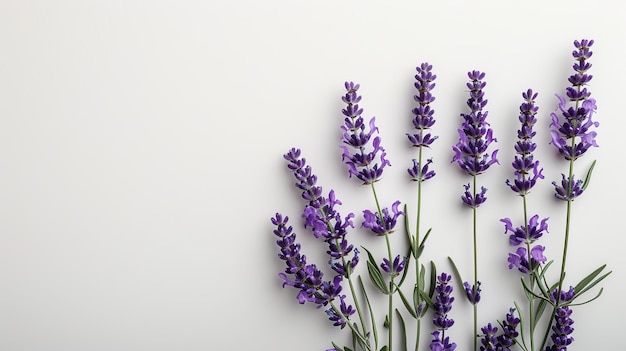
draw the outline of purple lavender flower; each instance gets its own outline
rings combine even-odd
[[[429,170],[429,166],[432,162],[432,159],[428,159],[425,165],[420,169],[420,165],[417,160],[413,159],[413,167],[406,170],[411,177],[411,181],[424,181],[430,179],[435,176],[435,171]]]
[[[336,275],[332,281],[327,281],[323,280],[323,273],[313,264],[307,264],[306,256],[300,254],[300,244],[296,242],[296,235],[291,226],[288,226],[288,217],[278,213],[270,220],[276,227],[274,234],[279,238],[276,242],[280,249],[278,257],[286,263],[285,272],[278,275],[283,281],[283,287],[290,286],[299,290],[297,297],[300,304],[308,302],[315,303],[318,307],[327,306],[338,297],[340,300],[340,307],[341,315],[331,306],[325,310],[333,324],[343,328],[346,322],[344,317],[348,317],[355,312],[353,307],[344,303],[345,295],[340,294],[342,289],[341,285],[342,275]]]
[[[556,309],[552,329],[551,337],[553,344],[552,346],[546,348],[546,351],[566,351],[568,346],[575,340],[571,335],[575,329],[571,326],[574,322],[571,316],[573,310],[568,306],[561,306]],[[556,301],[558,296],[560,303],[572,300],[575,294],[573,287],[570,287],[569,291],[562,291],[558,294],[558,289],[555,289],[552,293],[552,300]]]
[[[472,208],[478,208],[481,204],[485,202],[487,198],[486,193],[487,189],[485,187],[481,187],[481,192],[474,195],[469,191],[471,187],[470,184],[464,185],[465,191],[461,198],[463,202],[467,205]]]
[[[466,294],[467,297],[470,302],[471,303],[475,305],[476,304],[480,301],[481,297],[480,292],[481,294],[481,283],[479,280],[475,285],[471,285],[467,282],[464,282],[464,287]]]
[[[492,137],[493,132],[486,120],[488,112],[483,110],[488,101],[484,97],[483,88],[487,85],[483,80],[486,74],[479,71],[473,71],[468,73],[469,81],[466,86],[470,89],[470,97],[467,102],[468,107],[472,110],[469,114],[461,114],[463,121],[461,128],[458,130],[459,136],[459,141],[453,148],[455,154],[452,161],[457,163],[463,171],[471,175],[477,175],[482,173],[488,169],[491,165],[498,162],[496,157],[498,150],[493,151],[490,156],[487,152],[489,146],[498,140]]]
[[[560,186],[556,181],[552,182],[552,183],[555,188],[555,197],[561,200],[567,201],[572,200],[579,196],[583,193],[583,180],[576,179],[574,175],[572,175],[571,179],[562,174],[562,180]]]
[[[509,351],[511,346],[515,344],[515,341],[518,335],[517,328],[520,322],[519,318],[515,317],[514,313],[515,309],[511,308],[506,316],[506,318],[502,323],[503,331],[497,335],[499,329],[490,323],[487,325],[481,328],[482,334],[480,351],[492,350],[503,351]]]
[[[435,289],[436,294],[434,304],[435,315],[433,321],[433,323],[438,330],[444,331],[451,327],[454,323],[453,319],[448,318],[447,314],[451,310],[454,299],[451,295],[453,290],[453,286],[448,284],[453,276],[444,273],[442,273],[437,279],[437,283]]]
[[[432,333],[433,337],[433,339],[429,345],[430,351],[454,351],[456,348],[456,343],[452,342],[451,344],[448,337],[444,337],[442,341],[440,334],[444,334],[437,331],[436,331]]]
[[[483,334],[481,340],[480,351],[492,350],[496,350],[498,342],[496,333],[498,332],[498,328],[494,326],[489,322],[487,325],[481,328]]]
[[[509,253],[509,257],[508,259],[509,265],[509,269],[516,268],[524,274],[530,274],[540,263],[544,263],[547,259],[543,254],[545,247],[540,245],[536,245],[531,249],[530,254],[530,263],[528,259],[527,249],[523,247],[518,247],[515,253]]]
[[[520,105],[520,112],[519,119],[521,126],[518,132],[518,140],[515,146],[516,155],[512,164],[516,178],[513,182],[507,179],[506,184],[515,192],[522,196],[528,193],[532,187],[536,184],[537,179],[543,179],[542,168],[539,168],[539,161],[534,160],[533,153],[536,148],[536,144],[531,140],[537,133],[532,129],[537,120],[536,116],[538,109],[535,105],[535,100],[538,94],[529,89],[522,94],[525,101]]]
[[[572,54],[575,60],[573,67],[575,73],[568,78],[571,86],[566,88],[567,101],[562,95],[556,95],[559,100],[556,111],[551,114],[552,119],[551,128],[552,143],[566,160],[574,160],[581,156],[592,146],[598,147],[595,140],[597,133],[590,129],[600,125],[591,119],[596,107],[595,99],[591,98],[591,94],[586,87],[593,77],[586,72],[593,66],[587,61],[592,55],[591,47],[595,41],[584,39],[580,41],[574,41],[575,49]]]
[[[301,196],[307,203],[302,216],[305,220],[305,227],[310,227],[316,239],[322,236],[329,246],[328,253],[330,257],[329,263],[333,270],[347,278],[350,271],[354,269],[359,261],[358,255],[359,251],[350,244],[346,238],[349,227],[354,227],[353,220],[354,214],[350,213],[344,217],[334,208],[342,202],[336,198],[335,192],[331,190],[327,197],[323,197],[323,188],[317,185],[317,177],[301,155],[301,150],[293,148],[283,156],[288,162],[288,166],[296,179],[295,186],[303,191]]]
[[[372,139],[375,133],[378,133],[378,129],[375,125],[375,118],[370,119],[367,127],[362,116],[363,110],[358,104],[362,97],[356,93],[361,85],[346,81],[345,86],[347,92],[341,99],[348,105],[341,111],[345,117],[344,124],[341,128],[343,131],[342,140],[345,145],[341,147],[343,151],[342,159],[348,167],[350,177],[355,176],[366,184],[371,184],[379,180],[385,167],[392,164],[385,158],[386,154],[384,149],[381,145],[380,137],[376,136]]]
[[[398,209],[401,201],[395,201],[392,206],[392,214],[390,214],[388,208],[384,208],[381,210],[382,214],[382,221],[380,215],[369,210],[363,210],[364,221],[362,224],[362,226],[369,229],[378,236],[382,236],[386,234],[390,234],[393,232],[399,216],[405,214]]]
[[[401,258],[401,256],[397,255],[393,261],[392,265],[387,258],[383,258],[383,261],[380,266],[386,273],[396,276],[403,271],[404,268],[406,263],[406,258]]]
[[[545,218],[539,222],[539,216],[534,214],[530,219],[527,225],[522,225],[518,227],[514,228],[510,219],[508,218],[504,218],[499,220],[505,224],[505,234],[510,233],[509,239],[512,246],[517,246],[524,243],[529,244],[533,243],[538,239],[543,236],[543,233],[548,231],[548,223],[547,225],[548,218]]]
[[[434,81],[437,77],[431,71],[433,66],[427,63],[423,63],[416,69],[418,73],[415,77],[416,81],[414,85],[418,92],[414,97],[415,101],[419,104],[412,111],[414,115],[412,122],[416,132],[406,134],[413,147],[429,147],[439,137],[431,135],[429,131],[431,127],[435,124],[434,111],[430,105],[435,99],[431,92],[435,85]],[[435,175],[435,171],[428,171],[428,165],[433,161],[429,159],[426,164],[422,166],[417,160],[413,159],[413,167],[408,169],[409,174],[414,181],[424,181],[430,179]]]
[[[502,334],[498,336],[498,344],[502,348],[498,350],[505,351],[509,351],[511,346],[513,346],[517,337],[520,335],[517,329],[521,321],[520,318],[516,317],[514,308],[510,308],[509,313],[507,313],[506,318],[502,323],[503,330]]]

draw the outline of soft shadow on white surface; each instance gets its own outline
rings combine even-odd
[[[576,202],[569,268],[572,281],[604,262],[616,272],[604,283],[605,294],[598,300],[577,310],[574,350],[615,348],[624,307],[618,299],[624,295],[621,246],[623,206],[617,176],[621,174],[622,92],[625,32],[622,22],[623,5],[594,5],[580,1],[526,2],[515,5],[494,1],[462,2],[391,2],[380,4],[346,1],[308,3],[293,1],[130,1],[126,2],[38,1],[0,3],[0,238],[0,350],[106,350],[329,349],[331,340],[346,340],[338,329],[331,327],[322,311],[296,303],[295,292],[281,287],[279,262],[269,219],[278,210],[298,221],[301,204],[281,156],[292,146],[301,147],[325,189],[335,188],[347,211],[360,213],[372,197],[347,177],[338,151],[341,99],[344,80],[361,82],[365,116],[375,116],[393,166],[379,185],[384,202],[406,197],[405,169],[411,157],[404,136],[410,126],[415,65],[428,60],[438,76],[436,91],[437,141],[431,152],[440,173],[424,192],[433,206],[425,210],[436,235],[425,256],[446,270],[446,256],[468,262],[469,214],[457,201],[466,179],[449,162],[460,112],[464,109],[466,72],[475,69],[487,72],[490,121],[500,142],[501,164],[483,178],[494,190],[483,211],[482,274],[493,286],[502,281],[514,282],[506,268],[507,244],[499,218],[515,215],[517,199],[500,184],[509,177],[512,146],[521,91],[531,87],[541,93],[537,101],[544,127],[570,72],[572,41],[583,38],[595,39],[591,89],[598,102],[599,146],[581,161],[582,166],[598,159],[593,181],[584,197]],[[546,244],[557,259],[564,209],[552,199],[550,181],[559,179],[561,170],[546,166],[546,178],[530,198],[537,211],[551,215],[551,230]],[[513,297],[485,285],[484,322],[497,318]],[[458,323],[451,335],[462,345],[470,326],[469,309],[461,303],[453,314]],[[556,162],[546,129],[538,132],[543,162]],[[372,245],[377,242],[361,232],[363,242]]]

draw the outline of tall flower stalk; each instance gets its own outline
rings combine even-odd
[[[436,173],[428,167],[433,161],[429,158],[424,163],[424,149],[429,147],[439,137],[431,135],[430,130],[435,123],[434,115],[435,111],[430,104],[436,99],[431,93],[435,86],[436,75],[432,73],[432,66],[426,62],[416,68],[415,83],[414,83],[417,93],[414,98],[418,105],[412,111],[414,116],[412,122],[414,129],[412,133],[406,133],[412,147],[417,148],[417,159],[412,160],[413,165],[407,171],[412,181],[416,182],[417,189],[415,223],[415,235],[410,234],[410,229],[406,227],[415,264],[415,284],[413,293],[414,299],[414,306],[411,312],[417,320],[416,325],[416,332],[415,351],[419,349],[421,333],[421,319],[426,311],[426,303],[422,295],[425,288],[422,266],[419,260],[426,235],[422,241],[421,219],[422,197],[422,183],[434,177]]]
[[[596,102],[587,87],[593,76],[587,73],[592,65],[588,61],[592,54],[591,47],[595,41],[584,39],[574,41],[575,50],[571,53],[575,61],[572,67],[574,72],[568,79],[570,85],[566,89],[566,96],[556,95],[559,101],[556,112],[551,113],[551,135],[552,139],[551,144],[555,146],[560,154],[568,163],[568,174],[562,174],[561,183],[553,182],[555,189],[555,197],[566,202],[566,208],[565,231],[563,245],[563,251],[557,290],[554,304],[552,319],[556,318],[562,303],[561,294],[565,277],[571,226],[573,200],[581,195],[587,187],[595,161],[588,172],[585,181],[576,178],[574,173],[575,161],[585,154],[590,148],[598,146],[595,140],[597,134],[594,130],[599,124],[591,119],[596,109]],[[548,330],[544,338],[543,347],[547,338]]]
[[[484,109],[488,101],[484,97],[483,88],[487,85],[484,81],[485,73],[475,70],[468,73],[469,81],[467,85],[470,91],[467,102],[470,112],[461,114],[463,121],[460,129],[458,129],[459,141],[453,148],[455,154],[452,161],[457,163],[460,168],[472,177],[472,183],[465,185],[465,193],[461,198],[463,202],[473,210],[473,257],[474,277],[473,284],[464,281],[465,290],[467,298],[473,306],[474,344],[474,351],[478,349],[478,312],[477,305],[480,300],[481,287],[478,279],[477,248],[477,208],[486,201],[486,189],[483,185],[479,193],[477,189],[477,176],[483,173],[492,165],[497,162],[497,149],[489,155],[488,150],[491,144],[497,140],[493,136],[493,132],[486,120],[488,113]]]
[[[382,286],[380,279],[374,278],[380,291],[388,295],[388,312],[386,322],[388,330],[388,338],[387,351],[393,351],[393,297],[398,288],[396,284],[396,277],[401,273],[405,263],[396,265],[396,269],[388,269],[391,262],[399,262],[407,259],[399,256],[393,257],[389,236],[393,231],[399,217],[403,212],[399,210],[400,201],[393,202],[390,214],[389,208],[382,208],[374,184],[381,179],[384,168],[391,165],[387,159],[385,150],[381,145],[381,139],[378,135],[378,129],[375,124],[375,117],[371,118],[367,124],[362,116],[363,109],[358,105],[362,98],[358,93],[360,85],[353,82],[345,82],[346,92],[341,100],[347,105],[342,111],[344,118],[344,123],[341,127],[342,131],[342,159],[348,167],[348,173],[350,177],[355,177],[371,188],[376,206],[376,213],[369,210],[363,210],[364,221],[362,226],[371,230],[375,235],[384,236],[387,249],[387,256],[380,266],[389,276],[389,282],[387,287]],[[374,276],[378,277],[382,274],[371,256],[368,265],[371,274],[375,268]]]
[[[520,112],[519,117],[520,127],[517,132],[518,139],[514,147],[516,154],[511,165],[514,171],[515,179],[506,179],[506,185],[522,199],[522,216],[524,224],[518,227],[514,227],[510,218],[500,219],[505,225],[505,235],[510,233],[509,241],[512,246],[517,248],[515,252],[509,254],[508,260],[510,269],[516,269],[527,277],[527,288],[530,293],[526,294],[528,301],[528,314],[530,350],[535,351],[534,336],[536,326],[535,311],[535,293],[537,284],[541,284],[538,272],[539,267],[547,260],[544,254],[544,246],[533,244],[548,230],[547,217],[539,221],[539,215],[535,214],[531,217],[528,212],[527,196],[538,180],[544,178],[539,161],[535,159],[534,155],[537,145],[532,139],[537,133],[533,130],[537,120],[538,107],[534,104],[538,94],[529,89],[521,94],[524,100],[519,107]],[[525,335],[522,335],[522,342],[525,346]]]
[[[341,205],[341,201],[336,197],[334,190],[330,190],[328,196],[324,196],[322,187],[317,184],[317,178],[301,153],[301,149],[291,148],[283,157],[287,162],[287,166],[296,180],[295,187],[302,191],[301,196],[306,203],[302,216],[305,221],[305,227],[309,227],[314,237],[323,239],[328,244],[329,265],[336,274],[337,285],[341,283],[345,277],[348,282],[354,307],[345,304],[345,295],[340,296],[341,303],[338,309],[332,308],[325,311],[335,326],[345,327],[347,323],[347,318],[356,311],[360,321],[361,329],[359,330],[350,325],[356,340],[361,344],[366,345],[370,342],[366,337],[369,332],[365,320],[366,320],[359,303],[352,273],[359,261],[359,250],[347,241],[346,236],[349,228],[353,228],[353,213],[343,216],[337,211],[336,206]],[[281,216],[272,221],[280,224]]]

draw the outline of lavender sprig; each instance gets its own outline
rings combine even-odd
[[[353,308],[345,303],[345,295],[341,295],[341,287],[342,275],[336,275],[331,282],[323,280],[324,274],[317,268],[315,264],[308,264],[305,256],[300,253],[301,245],[296,242],[296,234],[291,226],[288,226],[288,217],[278,213],[270,220],[276,227],[274,234],[279,238],[276,243],[280,248],[279,258],[285,261],[286,267],[284,273],[280,273],[279,276],[283,281],[283,287],[290,286],[298,290],[297,299],[302,304],[309,302],[316,304],[318,307],[327,307],[325,310],[329,316],[334,325],[344,328],[349,318],[354,312]],[[340,308],[336,308],[332,303],[336,298],[340,298]]]
[[[434,116],[435,111],[432,107],[435,98],[432,92],[436,85],[434,82],[437,77],[432,71],[432,65],[426,62],[417,67],[414,86],[417,91],[413,98],[418,105],[412,109],[413,117],[412,121],[413,131],[406,134],[412,147],[418,150],[417,159],[412,159],[412,167],[407,169],[410,179],[417,184],[416,216],[415,229],[415,235],[411,234],[409,228],[406,228],[411,247],[411,251],[415,261],[415,284],[413,294],[414,298],[413,306],[417,320],[416,329],[415,349],[418,350],[421,338],[421,318],[425,312],[427,304],[422,296],[426,289],[424,285],[419,258],[419,249],[426,237],[422,241],[421,225],[422,183],[432,178],[437,174],[429,167],[433,162],[431,157],[423,162],[425,148],[429,148],[438,137],[431,134],[430,130],[436,122]]]
[[[448,317],[448,312],[450,312],[453,303],[455,299],[451,295],[453,291],[453,286],[449,284],[452,276],[442,272],[437,278],[435,289],[436,294],[434,301],[434,306],[435,314],[433,320],[433,324],[437,330],[432,333],[434,338],[429,345],[431,351],[451,351],[456,349],[456,343],[450,343],[449,338],[445,336],[445,331],[454,325],[454,320]]]
[[[374,234],[385,237],[387,252],[386,263],[392,262],[393,258],[389,236],[393,231],[399,216],[404,213],[398,210],[399,201],[394,202],[392,209],[393,214],[390,214],[388,208],[382,208],[379,201],[374,184],[379,181],[385,168],[392,165],[386,158],[386,153],[381,144],[381,139],[378,135],[378,129],[375,124],[375,117],[370,118],[367,128],[362,115],[363,109],[358,105],[362,98],[358,93],[359,84],[352,82],[345,82],[346,93],[341,100],[347,105],[342,111],[344,118],[344,123],[341,127],[342,132],[342,159],[348,167],[349,178],[354,176],[365,184],[370,186],[373,194],[376,206],[376,213],[368,210],[363,210],[364,220],[362,226],[371,230]],[[393,350],[393,296],[398,288],[394,280],[397,274],[390,274],[389,286],[386,290],[388,297],[388,312],[386,321],[388,330],[388,350]]]
[[[562,174],[561,184],[553,182],[555,189],[555,197],[567,203],[562,259],[557,291],[552,315],[554,319],[561,310],[561,294],[565,278],[572,211],[572,202],[584,192],[590,178],[595,161],[588,172],[585,182],[576,179],[574,173],[575,162],[592,147],[598,146],[595,140],[597,133],[592,129],[598,127],[599,123],[591,120],[596,109],[596,100],[591,97],[591,93],[587,87],[593,76],[587,73],[592,66],[588,61],[594,53],[590,50],[595,41],[585,39],[573,42],[575,49],[572,53],[574,60],[573,68],[574,72],[568,79],[570,86],[566,87],[566,98],[557,94],[558,101],[557,110],[551,114],[552,120],[551,127],[552,145],[556,147],[559,153],[568,163],[568,175]],[[542,346],[546,344],[547,330]]]
[[[472,176],[473,186],[469,184],[465,185],[465,192],[461,198],[464,203],[473,209],[473,252],[474,280],[472,286],[468,282],[464,283],[467,299],[473,304],[474,334],[474,351],[478,349],[478,341],[477,304],[480,300],[480,288],[478,279],[477,250],[477,208],[486,201],[486,188],[482,186],[479,194],[477,190],[477,175],[484,173],[493,163],[498,163],[497,156],[498,150],[493,150],[490,155],[488,151],[491,144],[497,141],[493,136],[493,132],[486,120],[489,112],[484,110],[488,101],[484,97],[483,88],[487,85],[484,81],[485,73],[475,70],[468,73],[469,81],[466,86],[470,89],[470,98],[466,101],[471,113],[461,113],[463,121],[459,130],[458,128],[459,142],[452,148],[455,154],[452,160],[465,172]]]

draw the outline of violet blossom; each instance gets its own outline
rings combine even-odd
[[[519,334],[517,328],[521,320],[514,315],[515,309],[511,307],[506,316],[506,319],[501,322],[502,328],[502,332],[498,334],[499,328],[489,323],[485,326],[481,328],[482,333],[480,351],[494,350],[501,351],[510,351],[510,347],[514,345]]]
[[[403,271],[406,263],[406,258],[401,258],[401,256],[397,255],[391,264],[387,258],[383,258],[383,261],[380,266],[386,273],[396,276]]]
[[[532,139],[537,133],[532,129],[537,120],[536,116],[538,108],[535,104],[535,100],[538,94],[529,89],[525,92],[521,94],[525,101],[520,105],[520,112],[519,119],[521,126],[518,132],[518,140],[515,145],[516,155],[512,164],[516,178],[513,182],[507,179],[506,183],[511,189],[520,195],[524,195],[528,193],[536,183],[537,179],[543,179],[542,168],[539,167],[539,161],[534,159],[533,154],[537,146]]]
[[[361,85],[351,82],[345,82],[346,93],[341,99],[348,105],[341,111],[344,116],[344,125],[340,127],[343,131],[342,138],[344,145],[341,147],[343,151],[342,158],[344,162],[348,167],[350,177],[354,176],[361,180],[365,184],[371,184],[379,180],[385,167],[392,164],[385,158],[386,153],[381,144],[380,136],[373,136],[378,133],[378,129],[375,125],[375,117],[371,118],[366,126],[365,120],[361,115],[364,111],[358,104],[362,97],[356,93]]]
[[[323,192],[322,187],[317,184],[317,177],[301,155],[301,150],[293,148],[283,156],[288,162],[288,166],[296,179],[296,187],[302,190],[302,198],[308,202],[302,214],[305,221],[305,227],[310,227],[315,237],[323,237],[329,247],[328,253],[330,257],[329,263],[333,270],[345,277],[355,268],[359,260],[359,251],[347,241],[346,236],[349,227],[354,227],[353,222],[354,214],[350,213],[344,217],[335,209],[335,205],[341,205],[341,201],[336,198],[335,192],[331,190],[327,197],[322,196]]]
[[[444,331],[451,327],[454,323],[454,319],[448,318],[448,313],[451,309],[455,299],[451,295],[453,291],[453,286],[449,284],[452,276],[442,272],[437,278],[437,282],[435,288],[436,296],[435,294],[434,305],[435,315],[433,321],[434,326],[440,331]]]
[[[539,215],[533,215],[529,220],[527,224],[513,228],[512,219],[506,218],[499,220],[505,224],[505,230],[504,234],[511,233],[509,237],[510,243],[513,246],[517,246],[525,243],[530,245],[543,236],[544,232],[548,232],[548,223],[547,225],[548,218],[544,218],[539,222]]]
[[[574,41],[575,50],[571,53],[576,62],[572,66],[575,72],[568,79],[571,85],[566,88],[566,97],[556,94],[559,101],[556,112],[551,113],[551,142],[565,159],[572,162],[579,158],[591,148],[598,146],[595,139],[598,134],[591,129],[599,127],[599,123],[592,120],[593,114],[597,108],[595,99],[591,97],[591,92],[586,88],[593,76],[586,72],[593,66],[587,60],[594,54],[590,49],[595,41],[584,39],[580,41]],[[553,182],[555,189],[555,195],[559,200],[570,201],[581,195],[584,190],[582,181],[574,179],[572,172],[567,176],[563,174],[561,183]]]
[[[354,313],[354,308],[344,302],[345,296],[340,294],[342,290],[341,283],[343,277],[340,275],[336,275],[331,282],[323,280],[324,274],[317,268],[315,264],[307,264],[306,256],[300,254],[300,244],[296,242],[296,234],[291,226],[288,226],[288,217],[278,213],[270,220],[276,227],[274,234],[279,238],[276,242],[280,249],[278,257],[286,263],[285,272],[278,275],[283,281],[283,287],[290,286],[299,290],[297,297],[299,303],[303,304],[309,302],[316,304],[318,307],[327,307],[325,311],[329,316],[329,318],[336,326],[345,327],[346,322],[345,318]],[[337,298],[340,298],[340,315],[333,306],[327,306]]]
[[[541,263],[545,263],[547,260],[543,253],[546,247],[540,245],[536,245],[530,249],[530,255],[528,255],[526,247],[518,247],[515,253],[509,253],[509,257],[508,259],[509,265],[509,269],[516,268],[524,274],[530,274]],[[530,262],[528,261],[528,257],[530,257]]]
[[[416,67],[417,73],[415,76],[416,81],[414,85],[418,92],[414,95],[414,99],[419,105],[412,110],[414,116],[412,123],[416,132],[406,134],[412,146],[420,148],[423,147],[428,147],[439,137],[431,135],[429,131],[431,127],[435,124],[434,111],[430,105],[435,99],[431,92],[435,86],[434,80],[438,77],[431,72],[433,66],[427,63],[423,63],[418,67]],[[429,179],[436,175],[434,171],[428,169],[428,165],[432,163],[432,159],[428,159],[426,165],[421,165],[419,160],[413,159],[413,167],[407,170],[413,181],[424,181]]]
[[[551,339],[554,344],[549,347],[547,347],[545,351],[566,351],[568,346],[575,340],[571,335],[574,330],[573,326],[574,321],[571,317],[573,310],[568,306],[561,306],[556,309],[553,323],[551,328],[552,330]],[[553,302],[558,300],[561,303],[570,301],[574,298],[575,292],[573,286],[567,291],[561,291],[559,295],[557,288],[552,292],[551,297]]]
[[[443,339],[441,339],[440,334],[444,334],[438,331],[434,331],[431,335],[433,335],[433,339],[429,345],[430,351],[453,351],[455,350],[457,345],[454,342],[450,343],[449,338],[450,337],[443,337]]]
[[[488,101],[484,97],[483,89],[487,84],[483,81],[485,73],[478,71],[473,71],[468,73],[469,81],[466,86],[470,89],[470,98],[466,101],[471,110],[469,114],[461,113],[463,120],[461,128],[458,129],[459,139],[458,143],[453,148],[455,154],[452,161],[457,163],[461,169],[470,175],[477,175],[483,173],[493,164],[498,162],[496,157],[498,150],[494,150],[490,156],[487,152],[489,147],[492,143],[498,141],[493,136],[493,132],[486,120],[489,111],[483,111]]]
[[[369,229],[378,236],[382,236],[386,234],[391,234],[394,230],[397,223],[397,219],[404,213],[398,209],[401,201],[395,201],[392,206],[392,212],[390,215],[388,208],[384,208],[381,210],[382,216],[382,221],[380,215],[369,210],[363,210],[364,221],[361,226]]]

